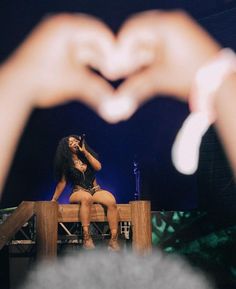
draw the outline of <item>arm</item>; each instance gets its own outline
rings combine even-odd
[[[57,201],[64,190],[66,186],[66,181],[64,177],[60,180],[62,181],[59,181],[55,189],[55,191],[51,200],[52,201]]]
[[[94,152],[93,154],[91,149],[90,151],[90,149],[86,144],[85,146],[85,142],[84,141],[82,148],[82,150],[81,150],[91,166],[92,166],[93,169],[97,171],[101,170],[102,166],[99,160],[98,159],[97,155]]]
[[[92,154],[87,151],[86,150],[84,154],[86,158],[90,164],[94,169],[94,170],[98,171],[101,170],[102,167],[100,161],[97,160]]]
[[[28,118],[31,112],[32,108],[31,104],[24,97],[29,94],[31,90],[29,85],[22,81],[20,71],[14,67],[10,64],[11,65],[3,65],[0,69],[0,145],[1,149],[0,172],[0,196],[3,186],[5,180],[16,149],[17,142],[24,128],[24,125]]]

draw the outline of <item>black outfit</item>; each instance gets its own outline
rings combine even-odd
[[[72,192],[79,189],[80,187],[84,189],[90,193],[93,194],[101,187],[97,186],[94,187],[94,183],[96,172],[82,152],[78,152],[77,155],[80,160],[85,164],[87,165],[87,169],[84,173],[74,167],[70,168],[70,170],[68,176],[69,181],[71,182],[73,187],[73,191]],[[86,150],[95,158],[98,159],[98,155],[85,143]]]

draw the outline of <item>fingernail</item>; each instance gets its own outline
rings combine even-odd
[[[117,97],[109,99],[104,100],[100,105],[98,109],[98,112],[100,116],[108,122],[113,124],[118,122],[120,121],[124,121],[130,118],[136,110],[137,106],[136,102],[132,99],[126,96],[119,96],[121,97]]]

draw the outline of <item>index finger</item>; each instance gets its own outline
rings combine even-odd
[[[74,51],[75,57],[79,63],[90,66],[94,68],[99,70],[102,74],[106,74],[106,71],[110,70],[112,55],[115,48],[115,42],[116,42],[114,34],[108,26],[100,20],[94,17],[84,14],[78,14],[74,16],[77,17],[75,24],[75,29],[73,37]]]

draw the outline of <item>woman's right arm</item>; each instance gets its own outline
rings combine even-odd
[[[66,186],[66,181],[64,177],[57,183],[57,186],[56,186],[54,194],[51,200],[52,201],[57,201],[64,190]]]

